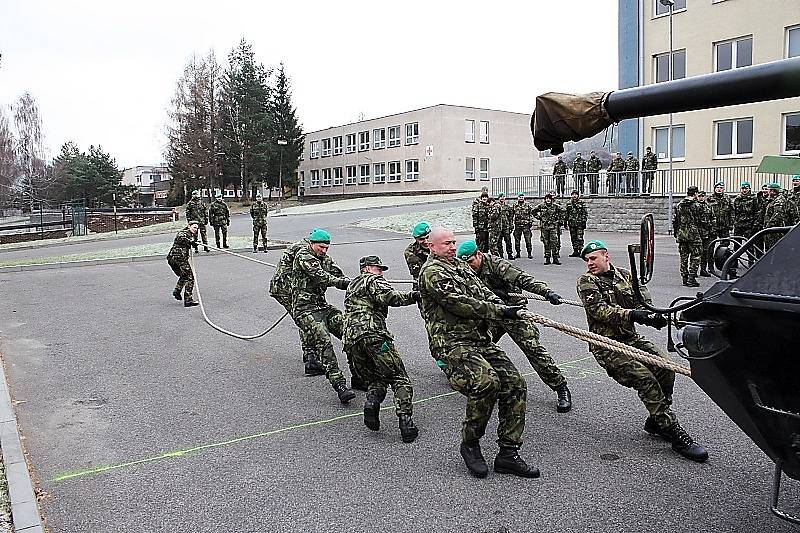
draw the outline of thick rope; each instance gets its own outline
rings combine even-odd
[[[277,268],[277,265],[264,261],[242,254],[225,249],[216,247],[212,245],[202,244],[202,245],[215,250],[231,255],[256,263],[274,268]],[[201,245],[200,243],[197,245]]]

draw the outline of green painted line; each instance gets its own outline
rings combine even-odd
[[[100,474],[157,461],[174,458],[181,458],[188,454],[226,446],[300,429],[324,425],[339,421],[363,416],[363,412],[359,411],[325,419],[317,420],[283,427],[273,430],[217,442],[200,445],[184,449],[165,452],[154,456],[141,459],[60,474],[50,479],[51,482],[58,482]],[[417,404],[425,403],[459,394],[456,390],[416,400],[412,403]],[[569,367],[574,364],[593,357],[587,356],[579,359],[558,364],[558,366]],[[393,405],[388,405],[381,408],[381,410],[395,409]],[[529,372],[522,375],[527,376],[535,374],[535,372]]]

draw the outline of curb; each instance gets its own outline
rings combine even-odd
[[[0,375],[0,445],[5,466],[14,532],[35,533],[43,533],[44,530],[32,481],[22,447],[17,420],[12,404],[5,374],[4,366]]]
[[[348,208],[338,210],[326,211],[316,211],[304,213],[287,213],[283,211],[277,215],[270,213],[270,218],[277,216],[285,217],[288,216],[299,216],[314,215],[333,214],[345,212],[364,211],[387,208],[410,207],[422,205],[431,205],[455,202],[468,201],[470,198],[464,198],[460,199],[447,199],[415,203],[395,204],[391,204],[376,206],[372,206]]]

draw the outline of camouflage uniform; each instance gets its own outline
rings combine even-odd
[[[490,207],[487,201],[483,201],[480,196],[472,202],[471,210],[476,243],[481,250],[485,252],[489,252],[489,213]]]
[[[206,226],[208,223],[208,208],[199,197],[194,197],[186,204],[186,217],[187,221],[197,221],[199,226],[199,231],[203,245],[207,244],[207,231]]]
[[[684,283],[696,281],[702,250],[702,240],[699,227],[702,214],[702,209],[697,201],[692,198],[686,197],[677,205],[672,223],[674,235],[679,246],[680,262],[680,270]]]
[[[627,173],[626,178],[626,193],[634,193],[638,192],[638,182],[639,160],[632,154],[630,154],[625,161],[625,169]]]
[[[514,227],[514,237],[516,257],[520,257],[521,241],[521,237],[524,236],[528,256],[530,259],[532,252],[532,234],[531,230],[533,221],[533,206],[529,203],[525,202],[521,203],[517,202],[512,206]]]
[[[572,172],[573,172],[573,176],[576,182],[576,187],[579,191],[582,196],[584,193],[587,165],[586,161],[579,155],[577,155],[573,163]]]
[[[513,258],[512,243],[512,233],[514,229],[514,209],[506,202],[498,202],[500,210],[501,225],[500,236],[500,244],[498,248],[501,253],[498,255],[502,256],[503,243],[504,243],[506,252],[509,259]]]
[[[591,155],[587,163],[587,167],[590,194],[597,195],[599,191],[599,173],[602,168],[602,161],[595,155]]]
[[[409,271],[414,281],[413,286],[414,290],[418,290],[418,282],[420,270],[430,255],[430,251],[425,247],[414,241],[405,248],[404,255]],[[426,331],[428,334],[429,346],[431,354],[434,359],[439,360],[434,350],[430,332],[427,327],[427,320],[426,323]],[[425,319],[424,308],[420,301],[418,307],[422,318]]]
[[[698,227],[701,240],[700,267],[701,276],[707,274],[707,266],[713,261],[713,255],[709,250],[712,240],[715,238],[713,229],[714,224],[712,207],[705,201],[698,201],[699,210],[699,223]]]
[[[220,232],[221,230],[223,247],[227,247],[227,228],[230,224],[230,215],[228,206],[222,199],[215,199],[209,207],[209,216],[211,225],[214,229],[216,246],[220,248]]]
[[[495,255],[502,255],[502,247],[503,221],[504,219],[502,207],[499,201],[494,201],[489,209],[488,216],[489,252]]]
[[[590,331],[608,337],[667,360],[667,355],[648,340],[638,335],[631,318],[631,310],[638,308],[637,301],[632,289],[630,272],[612,266],[609,271],[599,276],[586,272],[577,281],[577,291],[584,305]],[[677,418],[671,410],[675,374],[671,371],[642,363],[628,356],[615,353],[596,345],[589,344],[590,350],[598,362],[613,379],[624,386],[635,389],[653,419],[662,430],[677,424]],[[646,301],[651,302],[649,291],[642,285],[642,294]]]
[[[786,198],[783,194],[779,193],[778,195],[770,200],[766,207],[764,221],[764,228],[779,227],[794,225],[797,218],[794,203]],[[764,238],[765,251],[769,249],[777,243],[783,236],[784,234],[776,233],[765,235]]]
[[[792,222],[792,224],[797,224],[800,220],[800,187],[795,187],[788,195],[787,202],[792,204],[792,211],[795,213],[796,217]]]
[[[250,207],[250,213],[253,223],[253,246],[254,252],[258,247],[259,236],[260,234],[263,245],[263,249],[266,253],[267,247],[267,236],[268,224],[267,220],[268,216],[268,205],[262,201],[258,201]]]
[[[167,256],[167,261],[172,270],[179,277],[174,291],[178,298],[182,290],[184,293],[183,298],[185,303],[193,301],[194,277],[189,262],[190,247],[197,247],[197,236],[190,231],[188,227],[179,231]]]
[[[611,161],[607,171],[608,172],[606,180],[608,193],[613,194],[621,191],[624,181],[625,161],[617,154]]]
[[[466,262],[456,259],[451,262],[431,254],[420,273],[420,289],[423,304],[435,347],[441,351],[446,365],[444,370],[452,387],[467,398],[466,413],[461,432],[463,443],[475,443],[482,437],[496,402],[499,408],[498,440],[501,446],[516,448],[521,446],[525,423],[527,389],[525,380],[505,353],[490,341],[489,321],[503,319],[504,305],[476,276]]]
[[[555,179],[556,189],[558,196],[563,196],[565,191],[566,178],[567,168],[566,163],[562,160],[560,160],[555,163],[553,170],[553,172]]]
[[[711,239],[720,239],[729,237],[733,224],[733,203],[729,196],[724,193],[717,193],[715,192],[707,198],[706,203],[711,207],[713,226]],[[713,265],[713,252],[708,257],[708,269]],[[729,241],[723,241],[723,244],[727,245]]]
[[[734,198],[733,205],[733,228],[734,235],[744,237],[748,239],[758,231],[758,219],[759,203],[757,197],[753,193],[745,195],[741,193]]]
[[[658,158],[655,153],[650,152],[645,154],[642,160],[641,168],[642,170],[642,193],[646,193],[648,194],[652,193],[652,189],[653,185],[655,172],[658,167]]]
[[[544,247],[544,258],[549,263],[551,255],[554,261],[560,260],[560,232],[564,217],[564,208],[554,201],[549,204],[544,202],[535,208],[532,215],[540,221],[540,238]]]
[[[571,242],[573,250],[572,256],[579,257],[584,245],[584,233],[588,217],[588,212],[585,203],[579,199],[570,199],[565,208],[565,225],[568,229],[570,233]]]

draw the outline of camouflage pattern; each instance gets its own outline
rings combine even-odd
[[[646,151],[642,161],[641,167],[642,171],[642,193],[652,193],[652,187],[653,185],[655,172],[658,167],[658,158],[656,154],[651,151],[649,155]]]
[[[481,251],[489,252],[489,214],[490,206],[488,202],[488,197],[479,196],[472,202],[471,212],[476,239],[476,243]],[[486,198],[484,201],[482,198]]]
[[[632,154],[627,157],[625,161],[625,169],[627,173],[626,180],[626,192],[638,192],[638,182],[639,160]]]
[[[540,221],[540,238],[544,247],[544,257],[549,260],[549,258],[560,259],[560,232],[565,214],[564,208],[554,200],[552,203],[543,202],[534,209],[533,216]]]
[[[424,247],[415,240],[406,247],[404,251],[404,256],[410,274],[415,281],[418,280],[420,270],[427,259],[430,253],[427,247]]]
[[[230,213],[227,204],[221,199],[215,199],[211,204],[209,208],[209,218],[211,226],[228,226],[230,223]]]
[[[706,203],[711,207],[713,226],[712,234],[714,238],[721,238],[728,237],[733,226],[733,202],[727,194],[715,192],[707,198]]]
[[[612,266],[609,271],[599,276],[586,272],[577,281],[577,292],[584,306],[590,331],[608,337],[662,358],[668,359],[667,355],[648,340],[638,335],[632,322],[630,310],[638,308],[636,298],[633,292],[630,272]],[[636,390],[641,400],[656,423],[664,430],[679,422],[671,409],[675,372],[641,363],[627,356],[608,351],[600,346],[589,344],[590,351],[610,377],[622,385]],[[647,302],[652,303],[647,287],[641,286],[642,295]]]
[[[268,205],[262,201],[257,201],[251,205],[250,214],[253,224],[253,250],[257,249],[260,235],[265,252],[267,245],[267,236],[268,224],[267,220],[268,216]]]
[[[765,208],[764,228],[790,226],[796,223],[798,216],[793,202],[789,200],[782,194],[778,194],[776,197],[772,198]],[[765,249],[771,248],[784,235],[780,234],[770,234],[764,236],[764,241]]]
[[[599,191],[599,173],[602,168],[602,162],[596,155],[592,154],[588,159],[586,168],[588,174],[589,190],[590,194],[596,195]]]
[[[790,203],[792,212],[796,214],[796,217],[792,223],[793,224],[797,224],[800,220],[800,186],[788,193],[787,199],[787,203]]]
[[[197,245],[197,236],[190,231],[187,227],[177,233],[172,246],[167,255],[167,261],[174,273],[179,277],[175,289],[176,292],[184,291],[183,297],[185,302],[193,300],[194,277],[189,262],[190,248]]]
[[[562,160],[558,160],[554,165],[553,169],[553,173],[555,178],[556,189],[558,196],[563,196],[565,191],[566,175],[567,171],[567,167],[566,163]]]
[[[735,235],[750,238],[758,229],[757,225],[758,219],[759,203],[757,197],[751,193],[746,195],[741,193],[734,198],[733,205],[733,213],[732,217],[734,230],[733,231]]]
[[[207,230],[206,226],[208,223],[208,209],[204,202],[199,198],[193,198],[186,204],[186,221],[197,221],[199,224],[199,231],[201,238],[203,244],[207,244]]]
[[[574,158],[572,169],[573,175],[576,181],[576,188],[579,190],[580,194],[584,194],[585,183],[587,167],[587,162],[579,154]]]
[[[299,250],[308,247],[309,243],[305,238],[287,247],[282,254],[275,272],[270,282],[269,292],[272,297],[282,305],[292,318],[297,326],[297,322],[292,307],[292,277],[294,259]],[[299,328],[298,329],[303,356],[303,362],[306,363],[309,359],[316,360],[316,355],[305,331]]]
[[[711,261],[713,255],[709,249],[712,242],[715,238],[713,214],[712,208],[707,201],[698,201],[699,211],[699,231],[701,239],[700,267],[702,271],[707,271],[707,266]]]
[[[505,250],[510,258],[512,254],[511,232],[513,228],[513,209],[506,203],[495,200],[489,211],[489,251],[494,254],[502,256],[504,252],[503,248],[505,244]]]
[[[574,255],[579,255],[584,245],[584,234],[588,217],[588,211],[585,204],[580,198],[572,199],[567,203],[565,210],[565,226],[569,231]]]
[[[413,415],[413,387],[404,365],[402,358],[392,342],[381,340],[380,338],[367,336],[360,339],[353,344],[345,348],[349,360],[351,360],[359,375],[368,388],[366,398],[371,401],[381,403],[385,400],[387,389],[391,388],[394,394],[394,402],[396,415]]]
[[[672,224],[673,228],[673,233],[679,245],[680,263],[680,270],[683,280],[692,280],[696,279],[702,253],[702,238],[700,232],[700,226],[703,215],[703,209],[695,199],[687,197],[677,204]]]
[[[606,181],[608,192],[612,194],[622,189],[622,185],[624,182],[624,176],[623,172],[625,169],[625,162],[618,153],[613,157],[607,170],[608,174],[607,175]]]
[[[530,257],[532,251],[532,233],[531,229],[533,222],[533,206],[527,202],[515,202],[512,207],[513,212],[514,240],[516,255],[520,257],[521,241],[521,237],[524,235],[527,252]]]

